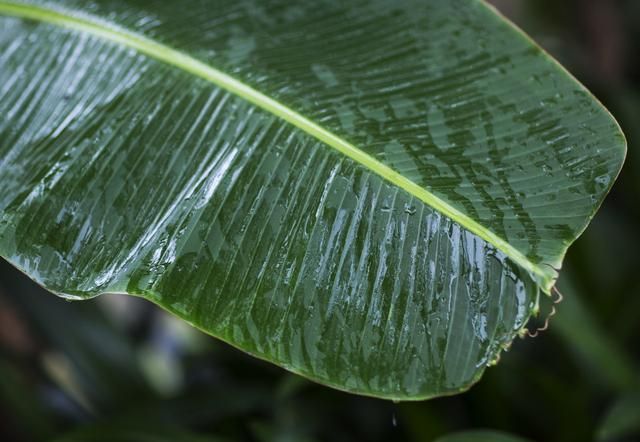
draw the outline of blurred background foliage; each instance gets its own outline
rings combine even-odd
[[[13,441],[265,441],[433,441],[443,442],[488,441],[640,441],[640,282],[637,256],[640,236],[640,0],[493,0],[494,4],[565,65],[579,79],[588,86],[619,120],[630,142],[627,163],[613,191],[588,230],[570,251],[558,286],[565,296],[548,331],[533,339],[517,340],[496,367],[489,368],[480,383],[462,395],[423,402],[399,404],[341,393],[309,382],[248,356],[206,336],[141,299],[112,295],[81,303],[70,303],[48,294],[3,261],[0,265],[0,440]]]

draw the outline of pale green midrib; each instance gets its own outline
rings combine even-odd
[[[78,14],[21,3],[15,3],[0,0],[0,14],[40,21],[86,32],[126,46],[150,57],[176,67],[208,81],[281,118],[369,169],[393,184],[399,187],[491,244],[514,262],[528,271],[545,292],[549,293],[556,277],[556,271],[550,267],[542,267],[532,262],[523,254],[502,238],[425,189],[341,138],[291,109],[234,78],[191,56],[138,34],[92,16]]]

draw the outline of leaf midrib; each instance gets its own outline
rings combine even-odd
[[[39,6],[0,0],[0,14],[38,21],[85,32],[131,48],[149,57],[173,66],[209,82],[239,97],[284,120],[367,168],[389,182],[399,187],[492,245],[521,267],[528,271],[545,292],[549,293],[556,277],[556,272],[552,267],[544,268],[530,261],[525,255],[499,236],[435,195],[340,137],[279,102],[223,72],[185,53],[146,37],[91,15],[60,9],[52,9]]]

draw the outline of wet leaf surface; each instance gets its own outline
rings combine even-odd
[[[0,254],[49,290],[74,299],[115,292],[147,298],[199,328],[250,353],[322,383],[352,392],[397,399],[419,399],[457,392],[469,387],[526,323],[541,293],[550,291],[567,248],[583,230],[615,180],[625,154],[625,141],[615,121],[590,94],[526,37],[479,1],[301,3],[114,1],[99,3],[70,0],[55,2],[0,2]]]

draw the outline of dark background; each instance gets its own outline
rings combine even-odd
[[[94,301],[72,304],[47,294],[6,263],[0,263],[0,441],[62,440],[150,440],[345,441],[430,441],[447,434],[469,429],[493,429],[537,441],[640,441],[640,283],[637,253],[640,245],[640,6],[640,0],[493,0],[498,7],[558,59],[608,107],[621,123],[629,142],[628,160],[614,189],[588,230],[570,250],[558,285],[566,297],[547,332],[534,339],[518,340],[469,392],[453,397],[413,403],[394,403],[344,394],[312,383],[250,357],[200,333],[140,299],[106,295]]]

